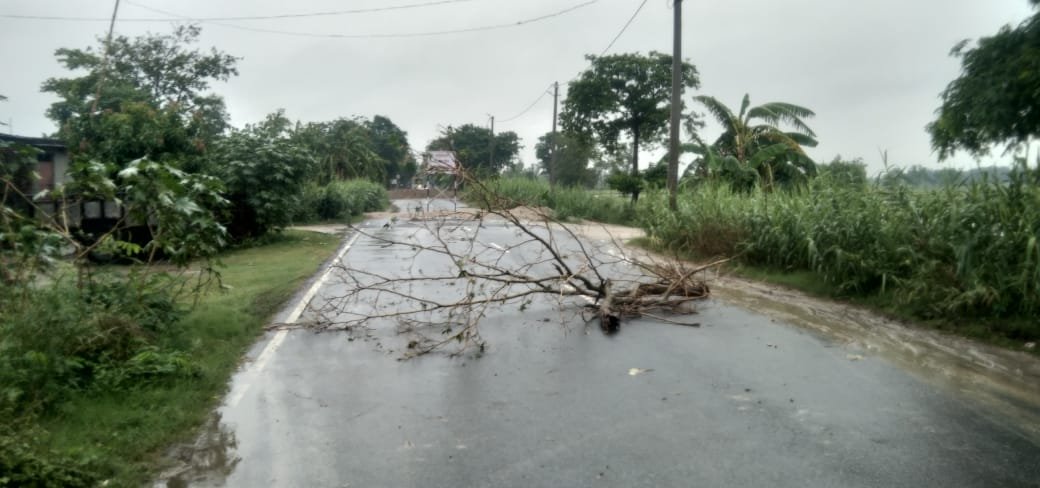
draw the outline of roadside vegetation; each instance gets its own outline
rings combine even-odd
[[[348,221],[358,218],[366,212],[383,210],[389,206],[389,194],[382,185],[366,180],[356,179],[343,181],[333,181],[323,186],[313,183],[304,188],[300,203],[293,215],[294,224],[327,221]]]
[[[221,253],[220,283],[197,294],[169,295],[169,287],[191,286],[206,263],[192,264],[180,275],[157,273],[131,281],[123,276],[128,270],[118,265],[95,270],[96,281],[82,289],[65,283],[33,290],[17,303],[5,302],[0,331],[0,384],[4,385],[0,408],[4,419],[0,432],[0,486],[132,486],[144,485],[154,473],[160,457],[172,443],[187,441],[215,407],[226,388],[228,378],[270,317],[340,244],[336,236],[290,231],[259,245]]]
[[[618,195],[572,188],[551,190],[546,182],[520,179],[499,180],[494,190],[513,200],[553,208],[557,216],[639,226],[648,232],[648,247],[696,259],[733,257],[747,272],[836,297],[853,298],[908,317],[925,320],[973,336],[1010,339],[1018,343],[1040,339],[1040,328],[1033,319],[1040,309],[1040,171],[1022,164],[1010,172],[1009,183],[991,180],[963,181],[931,190],[883,180],[855,182],[821,164],[822,175],[805,186],[772,192],[759,188],[741,192],[724,181],[687,186],[679,193],[679,211],[669,211],[666,193],[660,190],[647,191],[634,208]],[[799,280],[774,279],[785,274],[804,277]]]
[[[189,437],[217,401],[241,353],[257,337],[265,320],[336,246],[336,238],[284,231],[294,223],[350,219],[388,205],[386,186],[408,186],[420,169],[405,132],[384,115],[344,117],[324,122],[292,122],[281,109],[252,124],[232,128],[223,99],[210,88],[237,75],[238,58],[215,49],[198,49],[199,26],[182,25],[165,34],[113,38],[94,49],[60,49],[55,53],[67,76],[44,80],[42,89],[57,99],[47,111],[70,154],[65,183],[35,190],[39,149],[0,140],[0,428],[0,486],[128,486],[146,482],[163,447]],[[1040,173],[1024,156],[1006,171],[932,174],[913,168],[868,179],[863,162],[839,160],[819,165],[804,150],[817,144],[809,108],[779,100],[753,105],[748,94],[733,108],[706,94],[683,98],[684,153],[692,156],[673,210],[663,189],[669,170],[664,160],[640,168],[640,152],[662,144],[670,112],[671,56],[654,52],[588,56],[589,67],[569,84],[560,119],[562,131],[544,134],[534,146],[539,165],[527,168],[516,159],[522,145],[516,132],[498,132],[472,123],[446,127],[425,149],[454,152],[455,161],[495,194],[521,204],[553,208],[557,217],[643,226],[654,249],[701,259],[729,257],[746,273],[865,303],[971,335],[1020,343],[1040,339]],[[1040,48],[1040,13],[1018,25],[954,48],[963,70],[941,95],[942,103],[927,129],[941,160],[959,151],[980,157],[999,147],[1016,154],[1040,135]],[[683,62],[683,88],[699,87],[697,67]],[[710,116],[722,129],[710,142],[698,136]],[[104,215],[85,220],[69,214],[90,204]],[[427,182],[450,179],[445,175],[426,175]]]
[[[336,249],[337,237],[284,232],[296,217],[345,220],[388,205],[384,183],[408,177],[416,170],[404,133],[385,117],[342,119],[328,123],[294,124],[280,111],[240,128],[230,128],[222,97],[209,91],[212,84],[236,75],[237,58],[218,51],[194,48],[200,29],[184,25],[167,34],[152,34],[132,39],[120,36],[98,49],[61,49],[55,54],[70,76],[45,80],[43,89],[59,98],[48,111],[69,151],[69,167],[63,183],[34,190],[39,149],[15,142],[0,142],[0,486],[140,486],[153,476],[160,453],[172,443],[190,437],[218,401],[236,364],[275,309]],[[92,205],[105,211],[88,219],[83,209]]]
[[[705,94],[691,100],[722,128],[717,138],[707,142],[698,135],[704,116],[693,111],[684,117],[687,140],[681,151],[694,156],[682,179],[675,210],[663,190],[667,169],[663,160],[640,171],[637,147],[660,143],[667,109],[667,76],[658,73],[667,56],[648,54],[589,57],[590,67],[570,84],[570,95],[563,105],[563,132],[540,140],[541,172],[516,172],[488,186],[518,204],[551,207],[559,218],[579,218],[644,227],[649,236],[645,244],[658,250],[704,260],[728,257],[746,274],[788,284],[824,295],[850,299],[965,334],[1017,345],[1040,338],[1040,231],[1040,162],[1021,155],[1011,168],[962,172],[955,170],[894,169],[869,180],[862,160],[815,163],[804,150],[817,144],[810,109],[784,101],[753,105],[747,94],[736,108]],[[1006,26],[993,36],[957,44],[951,53],[961,61],[962,73],[943,92],[935,121],[926,127],[941,160],[961,151],[979,157],[1001,148],[1008,154],[1021,154],[1040,134],[1036,69],[1040,42],[1040,12],[1016,26]],[[685,80],[691,88],[697,86],[696,69],[690,65]],[[627,79],[648,80],[642,84],[610,81]],[[631,195],[631,205],[624,204],[622,195]],[[617,192],[597,191],[605,184]]]

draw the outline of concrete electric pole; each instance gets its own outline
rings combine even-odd
[[[95,96],[92,103],[90,116],[93,117],[97,110],[102,88],[107,72],[109,57],[111,54],[111,42],[120,4],[120,0],[116,0],[115,2],[109,27],[105,42],[105,51],[102,60],[101,72],[96,87]]]
[[[669,192],[669,206],[672,211],[677,210],[677,192],[680,127],[682,82],[681,34],[682,34],[681,13],[682,0],[674,0],[673,4],[674,14],[672,84],[669,159],[667,177],[667,185]]]
[[[553,88],[554,106],[553,104],[552,138],[550,148],[550,155],[548,171],[550,187],[552,188],[555,184],[556,170],[556,157],[558,145],[557,125],[558,113],[558,106],[559,86],[559,82],[554,82]]]
[[[490,125],[491,137],[489,143],[489,165],[491,170],[493,171],[495,166],[494,162],[495,138],[495,131],[494,126],[495,118],[493,115],[489,115],[490,119]]]

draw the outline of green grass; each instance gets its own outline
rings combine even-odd
[[[550,188],[546,181],[519,178],[503,178],[483,182],[483,188],[470,186],[462,196],[471,205],[484,206],[487,200],[508,208],[521,205],[547,207],[553,209],[554,217],[562,221],[573,221],[583,219],[615,224],[630,224],[636,220],[636,209],[629,204],[629,199],[614,191],[600,190],[591,190],[575,187],[562,187]]]
[[[883,316],[924,328],[934,329],[978,340],[987,343],[1011,349],[1021,350],[1040,356],[1040,351],[1025,349],[1022,339],[1014,340],[1008,338],[1008,331],[1014,331],[1014,334],[1028,337],[1034,327],[1033,320],[1023,317],[1014,317],[998,319],[983,317],[957,319],[939,318],[923,319],[914,313],[914,310],[903,305],[889,293],[876,293],[869,295],[842,293],[827,283],[819,273],[803,270],[780,270],[766,267],[743,264],[738,264],[729,269],[734,275],[751,280],[783,286],[803,292],[810,296],[835,300],[863,307]]]
[[[513,200],[551,207],[561,219],[572,217],[643,227],[654,246],[672,253],[710,258],[728,256],[748,273],[820,295],[857,301],[896,315],[972,337],[1019,345],[1040,339],[1040,324],[1033,319],[1040,311],[1040,170],[1022,164],[1011,172],[1007,181],[981,180],[925,189],[878,182],[851,184],[826,177],[815,178],[806,186],[768,192],[757,189],[737,192],[720,180],[691,186],[679,193],[677,211],[669,210],[665,191],[647,190],[635,206],[616,199],[597,199],[592,193],[578,189],[550,189],[543,182],[503,179],[487,185],[491,191]]]
[[[780,269],[768,266],[753,265],[737,260],[726,265],[725,272],[744,279],[781,286],[802,292],[809,296],[847,303],[865,308],[883,316],[922,328],[938,330],[978,340],[985,343],[1027,352],[1040,357],[1040,350],[1024,348],[1023,340],[1012,340],[1007,337],[1007,331],[1011,329],[1028,336],[1035,325],[1032,319],[1024,317],[1001,318],[967,318],[959,320],[944,318],[923,319],[912,309],[902,305],[893,296],[893,292],[865,295],[843,292],[825,279],[823,275],[814,271],[802,269]],[[653,239],[644,237],[627,241],[631,245],[692,262],[699,262],[718,257],[699,255],[688,251],[678,252],[665,248]]]
[[[166,346],[187,352],[201,371],[200,376],[156,384],[150,384],[112,394],[85,393],[70,397],[54,412],[40,419],[42,448],[92,459],[109,481],[108,486],[139,486],[154,476],[164,450],[176,442],[189,441],[225,392],[228,380],[248,347],[256,341],[267,321],[336,248],[339,242],[338,237],[306,232],[290,231],[265,246],[231,251],[220,258],[225,266],[221,271],[225,290],[211,290],[201,301],[163,340]]]

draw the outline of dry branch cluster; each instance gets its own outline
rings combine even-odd
[[[693,312],[691,303],[709,296],[709,288],[698,276],[712,265],[697,268],[675,261],[631,256],[614,237],[598,243],[580,237],[573,226],[555,220],[547,210],[522,207],[490,197],[483,197],[480,210],[412,213],[407,219],[393,219],[381,227],[354,229],[376,257],[360,262],[349,257],[336,265],[339,281],[323,299],[318,326],[322,329],[372,327],[377,322],[396,324],[398,331],[414,336],[407,344],[412,355],[427,352],[448,344],[485,347],[477,325],[495,307],[517,303],[522,311],[537,300],[554,299],[560,309],[576,310],[587,322],[597,321],[605,332],[616,332],[624,319],[646,317],[682,325],[698,325],[674,320],[675,315]]]

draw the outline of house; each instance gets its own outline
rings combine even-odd
[[[64,142],[56,139],[28,137],[0,133],[0,141],[30,146],[39,150],[35,171],[39,178],[27,183],[23,191],[30,196],[38,195],[29,211],[36,218],[59,217],[54,220],[60,225],[73,228],[95,227],[103,229],[114,224],[121,217],[122,207],[115,202],[87,201],[65,201],[64,215],[60,215],[62,202],[54,200],[48,193],[41,192],[52,190],[70,181],[69,171],[70,163],[69,151]]]
[[[66,176],[69,166],[69,154],[64,142],[56,139],[26,137],[0,133],[0,141],[26,145],[31,146],[41,151],[37,157],[37,166],[36,171],[40,178],[32,183],[31,194],[35,195],[44,190],[53,190],[55,186],[63,184],[66,180]]]

